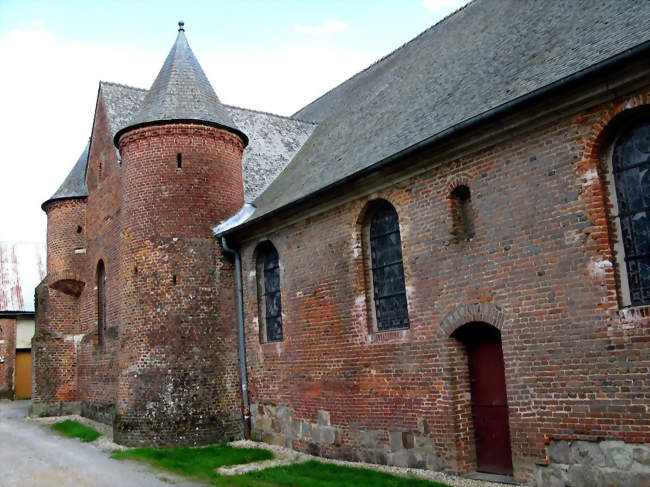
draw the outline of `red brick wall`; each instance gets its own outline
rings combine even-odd
[[[15,344],[16,322],[15,318],[0,318],[0,357],[4,358],[0,362],[0,398],[13,398],[14,380],[15,352]]]
[[[606,193],[601,182],[600,156],[606,145],[598,146],[600,131],[615,114],[638,103],[650,104],[649,90],[554,122],[535,131],[431,169],[412,178],[245,243],[242,248],[247,352],[251,403],[255,404],[264,439],[333,456],[386,461],[392,450],[390,432],[428,438],[445,471],[464,472],[476,469],[466,353],[463,344],[449,335],[466,322],[485,321],[501,329],[505,368],[515,477],[526,480],[538,462],[545,463],[548,438],[615,439],[634,443],[650,441],[648,402],[650,354],[648,309],[633,313],[619,312],[611,242],[606,215]],[[371,333],[362,234],[364,208],[376,197],[390,201],[399,213],[410,324],[408,331]],[[255,267],[255,247],[268,237],[280,255],[284,337],[281,343],[260,344]],[[454,242],[450,193],[459,183],[470,187],[476,234],[471,242]],[[303,432],[317,426],[336,429],[331,441],[317,440]],[[324,414],[319,422],[318,411],[329,411],[329,422]],[[282,415],[290,415],[292,423],[282,423]]]
[[[122,225],[120,239],[120,295],[122,310],[120,317],[120,339],[123,345],[120,356],[115,434],[118,441],[128,444],[210,443],[241,434],[241,415],[232,266],[224,261],[211,230],[214,225],[238,211],[243,203],[241,164],[243,145],[239,138],[223,130],[198,124],[171,124],[135,129],[126,133],[119,142],[122,159]],[[182,168],[177,168],[177,154],[182,154]]]
[[[79,348],[79,385],[80,399],[90,408],[89,415],[93,417],[92,408],[114,408],[117,386],[119,344],[119,316],[121,309],[119,293],[120,254],[119,239],[121,224],[121,186],[120,181],[123,169],[119,164],[102,95],[97,102],[87,175],[88,195],[87,212],[87,263],[83,270],[87,286],[80,298],[80,314],[81,332],[84,336]],[[106,324],[101,345],[98,339],[97,286],[97,267],[100,260],[104,262],[106,279]]]
[[[34,365],[34,385],[33,398],[34,403],[66,402],[78,400],[77,365],[77,353],[74,336],[80,333],[78,292],[85,291],[84,269],[86,260],[85,251],[86,203],[84,199],[68,199],[48,203],[45,208],[48,219],[47,239],[48,255],[48,274],[37,290],[36,330],[33,349]]]

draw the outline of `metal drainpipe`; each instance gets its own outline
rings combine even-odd
[[[222,236],[221,241],[222,247],[224,251],[233,255],[235,259],[236,285],[237,291],[237,313],[239,344],[240,372],[241,372],[243,405],[244,427],[245,438],[250,439],[251,424],[250,419],[250,411],[248,393],[248,386],[246,365],[245,344],[243,317],[243,295],[241,265],[241,257],[238,251],[229,247],[226,240],[226,237]]]

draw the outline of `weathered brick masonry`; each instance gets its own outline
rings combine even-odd
[[[648,316],[646,308],[629,313],[619,311],[617,283],[606,209],[608,198],[601,161],[611,141],[605,132],[618,117],[631,117],[633,106],[650,104],[649,90],[557,120],[541,128],[459,159],[448,161],[421,174],[269,233],[262,231],[242,246],[247,348],[254,435],[263,440],[329,456],[385,463],[409,463],[461,473],[475,470],[474,440],[465,345],[450,335],[467,322],[487,322],[501,330],[505,368],[515,478],[528,479],[536,464],[545,464],[548,439],[597,440],[605,439],[639,443],[650,442]],[[392,202],[399,215],[410,324],[408,331],[372,332],[368,291],[367,248],[363,241],[364,211],[374,199]],[[281,271],[284,341],[277,343],[260,343],[255,264],[257,245],[268,239],[279,250]],[[459,183],[470,187],[476,236],[469,242],[454,241],[450,194]]]
[[[213,224],[234,214],[243,205],[243,186],[241,174],[242,141],[239,137],[221,129],[193,124],[172,124],[134,129],[121,137],[123,212],[123,221],[120,238],[121,252],[121,340],[131,345],[121,349],[117,397],[116,438],[125,444],[148,443],[164,444],[193,442],[208,443],[241,434],[241,423],[234,301],[231,266],[223,263],[211,230]],[[182,155],[181,168],[177,163],[177,153]]]

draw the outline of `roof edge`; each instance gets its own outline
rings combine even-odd
[[[209,126],[221,129],[232,133],[240,137],[244,143],[244,147],[248,146],[249,140],[248,136],[238,129],[214,122],[194,119],[167,119],[161,120],[149,121],[127,126],[118,130],[113,139],[114,144],[119,150],[119,139],[128,131],[145,127],[171,124],[178,123],[186,123]]]
[[[503,114],[520,108],[571,84],[580,82],[589,76],[594,75],[611,67],[644,54],[650,55],[650,41],[646,41],[636,46],[547,85],[458,123],[424,139],[339,180],[261,215],[245,221],[239,225],[222,232],[220,236],[226,236],[234,232],[251,227],[281,212],[300,205],[309,200],[383,168],[412,154],[430,147],[439,142],[454,135],[458,132],[469,129],[481,123],[493,120]]]

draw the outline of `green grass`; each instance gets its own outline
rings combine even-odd
[[[128,450],[114,453],[111,458],[122,459],[143,460],[157,466],[186,476],[208,481],[213,485],[221,487],[437,487],[447,487],[442,484],[414,478],[405,478],[365,469],[347,467],[313,461],[295,465],[277,467],[255,472],[231,476],[221,476],[214,471],[219,467],[270,459],[273,455],[269,451],[258,449],[243,449],[220,445],[201,448],[174,448],[157,450],[148,448]]]
[[[310,461],[305,463],[273,468],[241,475],[236,478],[223,479],[219,486],[254,487],[287,486],[296,487],[432,487],[446,487],[445,484],[438,483],[412,477],[406,478],[366,469],[342,466],[314,461]]]
[[[102,435],[97,431],[76,421],[66,420],[52,425],[52,429],[58,431],[71,438],[78,438],[83,442],[90,442]]]
[[[188,476],[213,481],[221,477],[214,470],[220,467],[272,459],[273,455],[270,451],[259,449],[252,449],[236,448],[224,445],[197,448],[182,447],[163,449],[139,448],[112,453],[112,458],[120,460],[127,459],[146,461],[157,467],[165,469]]]

